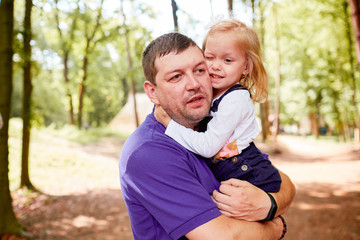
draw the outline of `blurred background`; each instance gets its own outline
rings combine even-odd
[[[287,239],[360,239],[360,121],[359,117],[360,71],[360,13],[358,0],[309,0],[305,1],[285,0],[152,0],[0,0],[0,239],[132,239],[130,225],[120,190],[117,168],[123,142],[152,110],[152,105],[143,92],[144,77],[141,66],[141,54],[149,42],[161,34],[178,31],[194,39],[200,46],[210,24],[222,19],[234,17],[253,27],[258,32],[264,54],[265,64],[269,77],[269,97],[266,102],[256,105],[258,123],[262,130],[256,142],[262,151],[268,152],[275,165],[290,176],[298,190],[293,206],[285,216],[290,224]]]

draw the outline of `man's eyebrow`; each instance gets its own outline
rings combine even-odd
[[[205,60],[203,60],[201,61],[195,65],[195,68],[200,66],[201,65],[206,65],[206,64]]]

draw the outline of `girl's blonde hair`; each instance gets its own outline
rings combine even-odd
[[[254,29],[247,26],[243,23],[235,19],[225,20],[221,21],[210,27],[208,32],[204,39],[202,48],[205,52],[206,42],[208,37],[216,33],[232,32],[232,33],[236,34],[238,41],[238,45],[241,50],[245,52],[248,64],[249,70],[248,76],[242,76],[239,82],[250,91],[253,102],[263,102],[268,96],[268,77],[267,73],[263,64],[263,60],[260,43],[258,36]]]

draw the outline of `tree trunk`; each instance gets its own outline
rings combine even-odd
[[[70,125],[74,125],[75,123],[74,116],[74,112],[72,96],[69,85],[70,83],[68,76],[68,66],[69,50],[66,50],[64,54],[63,59],[64,70],[63,72],[65,85],[66,87],[66,95],[68,99],[69,109],[68,108],[69,114],[69,123]]]
[[[14,0],[2,0],[0,7],[0,31],[2,35],[0,39],[0,113],[3,119],[3,125],[0,131],[0,217],[0,236],[6,233],[19,234],[22,228],[18,222],[13,210],[12,203],[12,199],[10,194],[8,172],[9,171],[8,136],[9,123],[11,103],[12,85],[12,60],[13,50],[12,46],[13,38],[14,10]]]
[[[357,104],[358,106],[356,99],[357,99],[356,92],[357,92],[355,75],[353,51],[352,50],[353,42],[351,34],[350,24],[348,20],[349,19],[348,12],[348,2],[344,0],[343,4],[343,8],[345,16],[345,24],[346,34],[348,41],[348,50],[350,66],[351,66],[350,70],[350,74],[352,82],[351,81],[352,87],[352,94],[351,98],[352,100],[352,104],[354,107],[354,116],[356,128],[355,126],[355,132],[358,132],[360,128],[359,110],[358,109]],[[359,20],[360,22],[359,13],[359,1],[356,1],[357,7],[356,13],[357,16],[352,15],[353,22],[357,21],[357,28],[359,28]],[[354,139],[357,144],[358,142],[359,144],[360,140],[355,134]],[[358,50],[360,42],[356,42],[356,49]],[[359,34],[359,29],[357,29],[357,34]],[[360,40],[357,36],[356,41]],[[358,58],[360,57],[359,52],[358,53]],[[355,24],[354,26],[354,33],[355,31]]]
[[[273,122],[274,130],[274,140],[276,140],[279,133],[279,128],[280,122],[279,124],[280,106],[280,88],[281,76],[280,69],[281,63],[280,42],[280,36],[278,22],[276,5],[274,3],[273,10],[274,18],[275,22],[274,25],[276,37],[276,50],[277,54],[276,65],[277,65],[276,70],[275,89],[276,91],[275,104],[274,123]]]
[[[316,113],[311,112],[309,115],[311,125],[312,135],[316,137],[317,139],[319,136],[319,127],[318,118]]]
[[[82,122],[83,104],[83,100],[85,89],[85,84],[87,76],[87,67],[88,57],[88,53],[85,53],[85,55],[83,61],[83,75],[82,80],[79,87],[79,99],[78,116],[78,128],[81,129],[82,127]]]
[[[99,9],[98,10],[97,18],[96,19],[96,23],[93,30],[92,31],[89,36],[86,33],[86,45],[84,53],[83,65],[82,69],[83,71],[83,75],[82,80],[79,87],[79,98],[78,119],[78,128],[80,129],[82,128],[83,104],[83,100],[85,92],[86,83],[87,77],[87,72],[88,62],[89,56],[96,44],[95,40],[94,42],[95,35],[100,25],[100,21],[102,13],[103,3],[104,0],[101,0]],[[93,43],[93,47],[91,47],[91,43]]]
[[[74,39],[74,34],[77,24],[77,14],[73,19],[70,31],[70,35],[67,42],[63,35],[62,31],[60,27],[59,10],[57,5],[59,0],[55,0],[55,8],[54,13],[56,22],[61,44],[61,48],[63,52],[62,58],[64,67],[63,73],[66,91],[67,99],[68,97],[69,107],[69,122],[70,126],[75,124],[74,117],[74,112],[72,96],[70,89],[70,81],[68,75],[68,62],[70,53],[72,46],[72,42]]]
[[[261,131],[262,137],[262,142],[266,142],[268,138],[270,131],[270,127],[269,120],[268,120],[270,104],[268,99],[266,99],[264,103],[260,103],[260,114],[262,133]],[[264,57],[265,60],[265,37],[264,39],[265,34],[264,21],[264,16],[265,6],[262,5],[262,2],[259,2],[260,16],[260,23],[259,30],[260,30],[261,46],[263,51]],[[254,27],[255,25],[255,5],[253,0],[252,2],[253,22]]]
[[[25,14],[24,23],[24,64],[23,68],[24,70],[23,103],[22,117],[23,119],[23,130],[22,153],[21,178],[20,187],[26,187],[30,189],[34,189],[29,176],[29,154],[30,132],[31,126],[30,122],[31,118],[31,94],[32,90],[31,75],[31,47],[30,42],[32,34],[31,33],[31,16],[32,0],[26,0]]]
[[[125,33],[125,37],[126,49],[127,53],[128,67],[129,71],[127,75],[130,79],[130,84],[133,98],[134,106],[134,115],[136,127],[137,127],[140,125],[138,116],[137,112],[136,93],[135,83],[131,72],[133,69],[132,59],[131,56],[129,42],[129,31],[126,25],[126,16],[123,10],[123,4],[122,6],[123,1],[121,1],[121,13],[123,17],[124,21]]]
[[[177,32],[179,31],[178,22],[177,12],[178,8],[175,0],[171,0],[172,8],[173,21],[174,25],[174,31]]]
[[[355,37],[355,44],[357,55],[358,68],[360,69],[360,13],[359,0],[349,0],[350,5],[351,9],[351,16],[353,29]]]
[[[228,11],[229,17],[233,17],[233,0],[229,0],[227,1],[228,3]]]

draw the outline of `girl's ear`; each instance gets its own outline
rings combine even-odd
[[[150,81],[145,81],[144,85],[144,89],[146,94],[152,103],[159,104],[159,103],[156,93],[156,88],[153,83],[149,82]]]
[[[245,76],[249,74],[250,70],[250,61],[248,57],[245,64],[245,67],[243,71],[243,73]]]

